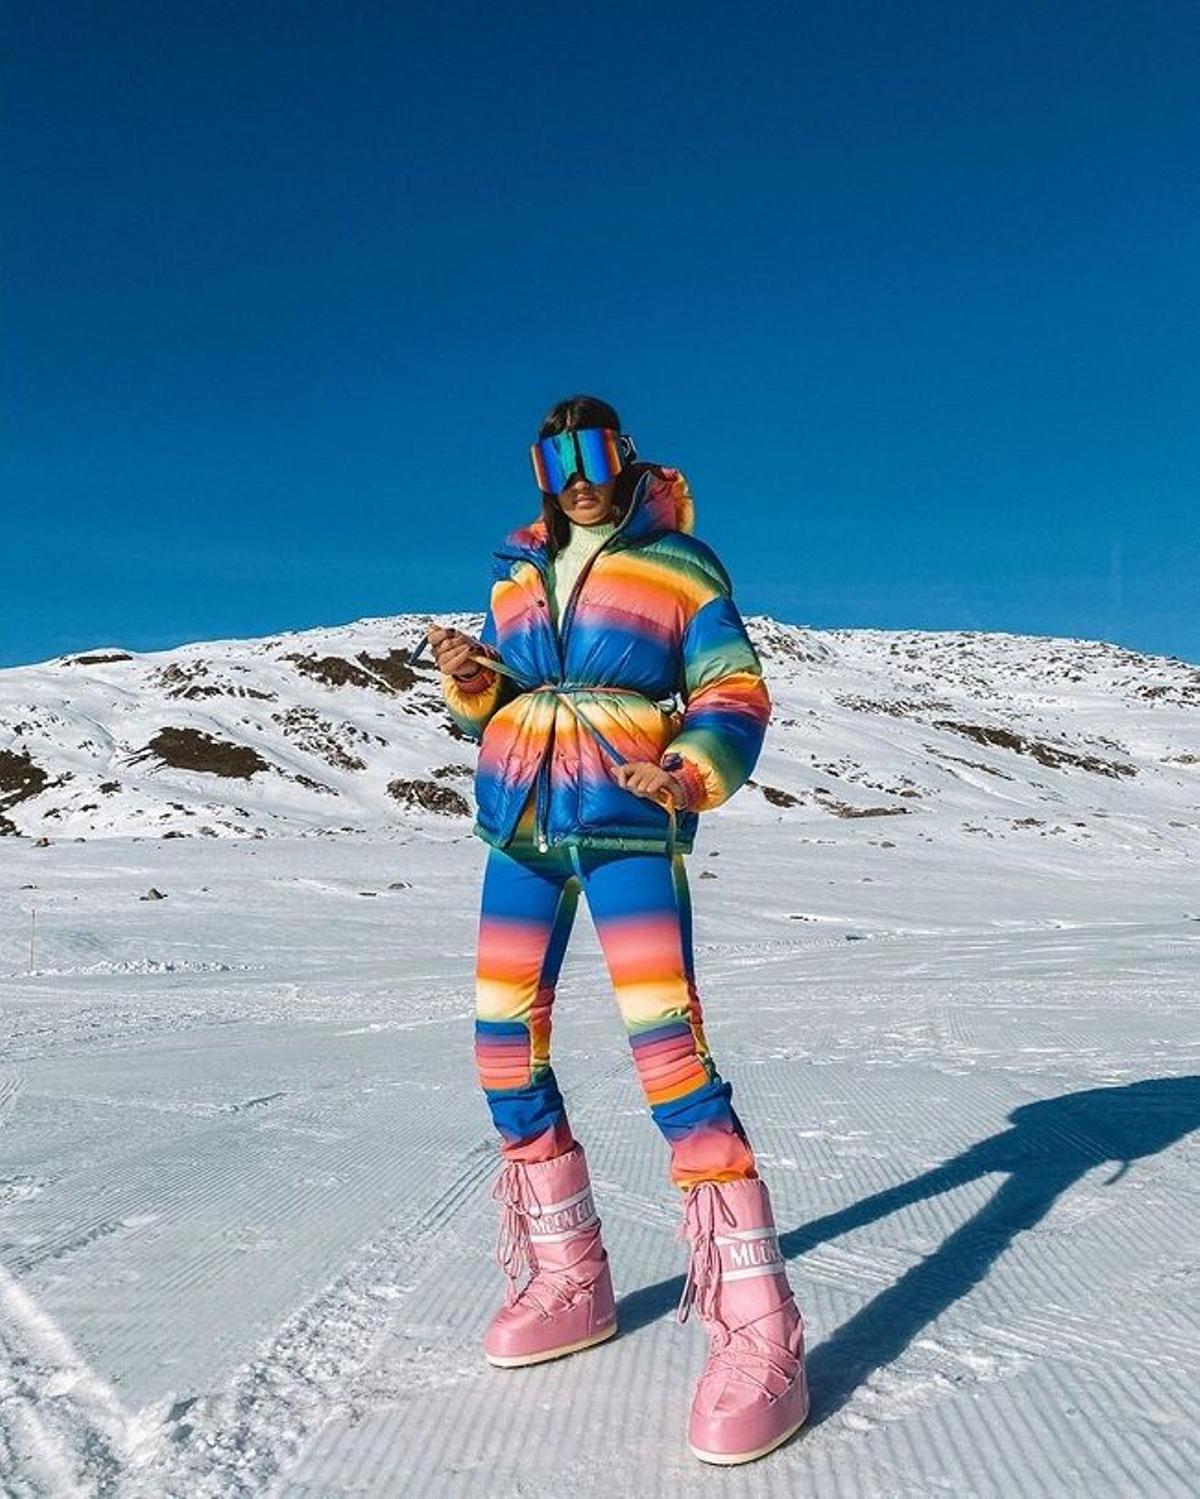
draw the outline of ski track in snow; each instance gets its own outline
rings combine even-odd
[[[1200,1378],[1194,1094],[1174,1102],[1169,1084],[1200,1073],[1193,1000],[1196,947],[1183,888],[1092,909],[1025,884],[1029,918],[992,923],[902,877],[890,885],[866,941],[750,936],[762,855],[723,837],[720,886],[695,882],[698,963],[713,1051],[753,1132],[808,1327],[815,1414],[803,1436],[761,1464],[719,1475],[697,1468],[681,1439],[703,1335],[672,1320],[684,1266],[663,1149],[639,1096],[590,922],[581,914],[561,981],[554,1060],[590,1157],[621,1304],[622,1336],[585,1357],[520,1372],[488,1369],[477,1341],[503,1286],[493,1259],[495,1154],[470,1055],[471,888],[483,855],[471,840],[405,850],[420,920],[368,925],[335,893],[320,922],[279,871],[303,868],[338,891],[395,854],[390,844],[156,845],[137,852],[179,903],[162,902],[153,962],[106,971],[93,949],[86,974],[15,974],[0,982],[7,1065],[0,1075],[1,1465],[14,1495],[457,1495],[680,1493],[720,1484],[722,1494],[1186,1494],[1198,1456],[1188,1397]],[[47,892],[87,884],[103,943],[118,939],[102,912],[147,869],[101,878],[111,845],[17,851],[0,912],[19,935],[20,887],[32,873]],[[1129,1128],[1079,1098],[1149,1082],[1148,1123]],[[850,910],[865,852],[852,841],[825,865]],[[203,884],[221,895],[199,919],[184,898]],[[179,960],[198,943],[229,971]],[[86,910],[63,919],[64,943],[75,946]],[[47,969],[64,965],[47,922]]]
[[[516,1372],[487,1367],[478,1340],[504,1286],[493,1260],[495,1144],[474,1079],[470,1020],[476,908],[485,850],[457,818],[401,810],[382,796],[384,780],[470,760],[428,710],[428,682],[409,700],[286,677],[286,653],[385,655],[395,622],[380,621],[266,643],[224,642],[82,669],[56,663],[0,674],[0,721],[24,726],[19,744],[73,777],[10,810],[17,825],[64,841],[0,838],[0,1491],[25,1499],[67,1496],[606,1495],[1068,1496],[1191,1495],[1200,1457],[1192,1409],[1200,1377],[1197,959],[1200,955],[1200,775],[1195,766],[1195,670],[1083,642],[806,631],[758,620],[777,708],[756,782],[800,798],[790,806],[750,788],[704,823],[689,867],[705,1028],[767,1177],[807,1332],[814,1415],[798,1440],[744,1470],[710,1471],[685,1451],[684,1428],[704,1335],[673,1320],[685,1266],[665,1149],[644,1107],[585,904],[581,904],[555,1011],[554,1065],[589,1157],[619,1299],[621,1336],[581,1357]],[[369,770],[323,774],[263,722],[262,752],[335,787],[326,799],[285,778],[218,788],[189,773],[122,765],[139,742],[141,714],[248,733],[261,698],[151,701],[151,685],[226,681],[323,715]],[[934,726],[933,720],[1011,723],[1033,737],[1139,767],[1132,779],[1065,769]],[[129,838],[138,829],[193,831],[205,820],[220,837]],[[849,805],[907,807],[907,815],[847,818]],[[237,802],[279,837],[246,838]],[[107,775],[123,788],[87,811]]]

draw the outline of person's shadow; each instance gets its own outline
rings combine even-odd
[[[1148,1079],[1127,1086],[1098,1088],[1023,1105],[1008,1116],[1012,1126],[914,1178],[779,1236],[787,1260],[907,1205],[951,1189],[988,1173],[1007,1173],[1007,1179],[985,1205],[929,1255],[873,1299],[806,1357],[812,1400],[808,1429],[834,1415],[872,1371],[892,1363],[923,1327],[980,1281],[1018,1232],[1036,1225],[1061,1194],[1089,1170],[1109,1160],[1121,1163],[1103,1185],[1118,1184],[1132,1162],[1159,1152],[1200,1126],[1200,1076]],[[664,1315],[679,1300],[683,1276],[641,1288],[621,1298],[617,1311],[622,1332],[630,1332]]]

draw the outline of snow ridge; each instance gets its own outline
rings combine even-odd
[[[144,655],[109,647],[0,672],[0,832],[39,838],[331,836],[399,829],[454,835],[470,825],[476,747],[459,733],[444,711],[434,668],[407,664],[431,616],[408,614],[256,640],[212,641]],[[929,818],[974,839],[1106,838],[1098,820],[1121,818],[1123,836],[1149,843],[1195,832],[1200,794],[1200,669],[1173,658],[1147,656],[1100,642],[999,634],[815,630],[754,615],[746,621],[763,660],[775,707],[764,754],[748,792],[734,803],[738,817],[819,828],[828,818]],[[438,619],[477,632],[480,616],[455,613]]]

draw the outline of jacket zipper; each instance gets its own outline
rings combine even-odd
[[[618,526],[590,555],[576,579],[568,598],[567,604],[560,617],[560,627],[556,629],[549,615],[549,592],[548,573],[540,556],[534,563],[541,579],[546,597],[548,621],[554,633],[559,663],[560,678],[565,675],[567,634],[581,588],[596,559],[620,533],[635,509],[631,502]],[[535,793],[535,840],[539,852],[547,852],[549,846],[546,823],[548,808],[543,807],[543,791],[548,792],[548,768],[554,740],[554,728],[557,711],[556,707],[547,743],[538,769]],[[518,560],[531,560],[525,553],[513,553],[499,550],[497,556],[512,556]]]
[[[633,511],[632,502],[617,528],[594,550],[585,563],[573,586],[561,618],[560,627],[555,631],[558,642],[560,666],[560,676],[565,674],[568,632],[582,586],[596,559],[620,533]],[[548,846],[544,824],[538,831],[538,849],[546,853]],[[552,724],[548,748],[553,746],[557,708]],[[545,573],[542,579],[545,585]],[[547,786],[549,778],[547,774],[546,780]]]
[[[596,559],[620,534],[622,529],[632,513],[632,503],[617,528],[594,550],[585,563],[577,578],[569,596],[567,605],[561,617],[560,640],[560,653],[561,669],[565,673],[566,646],[569,627],[581,588]]]
[[[538,851],[545,853],[549,849],[546,835],[545,812],[543,805],[543,789],[548,786],[549,753],[553,744],[554,730],[552,721],[550,734],[542,762],[539,766],[535,798],[535,832]]]

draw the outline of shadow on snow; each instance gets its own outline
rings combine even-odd
[[[779,1236],[784,1257],[792,1260],[820,1244],[885,1217],[889,1213],[995,1172],[1008,1177],[984,1206],[919,1263],[913,1266],[806,1356],[812,1395],[810,1428],[837,1412],[872,1372],[893,1362],[926,1325],[979,1283],[1018,1233],[1036,1226],[1061,1194],[1096,1166],[1112,1160],[1121,1164],[1103,1185],[1117,1185],[1133,1162],[1160,1152],[1200,1125],[1200,1077],[1173,1077],[1077,1092],[1020,1106],[1008,1116],[1011,1127],[984,1140],[922,1174]],[[617,1303],[622,1333],[630,1332],[670,1312],[683,1290],[682,1275],[632,1292]]]

